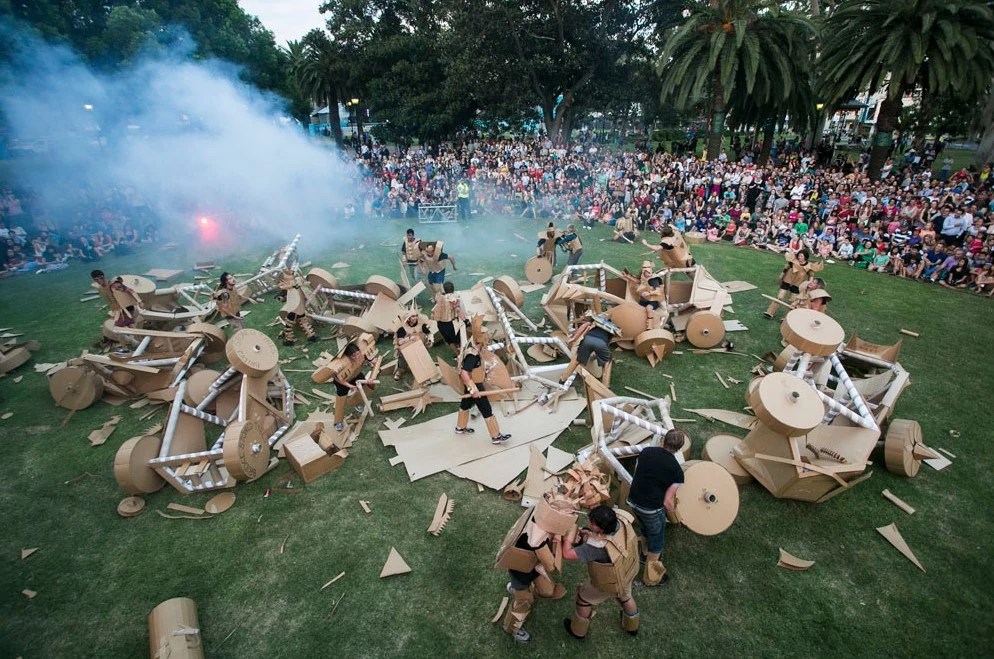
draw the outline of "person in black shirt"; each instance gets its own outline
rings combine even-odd
[[[675,455],[684,445],[687,439],[687,433],[680,429],[673,429],[665,434],[662,447],[648,447],[639,454],[627,502],[638,520],[643,534],[647,541],[647,554],[642,580],[646,586],[663,585],[668,579],[667,571],[660,559],[665,540],[666,511],[672,511],[675,507],[676,491],[684,481],[683,470]]]
[[[483,317],[479,315],[474,318],[471,344],[467,349],[460,365],[460,377],[469,396],[461,399],[455,430],[458,435],[476,432],[468,426],[470,408],[476,405],[484,419],[493,444],[501,444],[512,438],[510,434],[501,433],[497,419],[493,415],[493,411],[484,389],[485,372],[484,372],[482,356],[488,342],[486,330],[482,326]]]

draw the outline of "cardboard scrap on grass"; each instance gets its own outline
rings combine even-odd
[[[382,578],[410,573],[412,570],[395,548],[391,547],[389,555],[383,568],[379,576]]]
[[[116,425],[120,422],[122,417],[117,415],[112,417],[100,427],[92,431],[88,436],[91,446],[98,446],[104,444],[109,438],[116,428]]]

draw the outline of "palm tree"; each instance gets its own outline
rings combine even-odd
[[[782,104],[791,96],[797,83],[798,61],[810,62],[810,43],[814,36],[814,29],[809,18],[796,13],[784,11],[772,0],[694,0],[688,6],[685,19],[666,40],[658,63],[662,79],[662,102],[670,100],[681,110],[705,100],[709,105],[711,124],[707,150],[707,158],[716,158],[720,151],[726,116],[731,103]]]
[[[293,76],[300,90],[314,100],[317,104],[328,103],[330,129],[337,145],[341,145],[343,141],[338,104],[343,95],[341,82],[344,76],[341,70],[341,60],[336,46],[322,30],[312,30],[300,42],[288,42],[288,48],[293,43],[297,51],[290,51]]]
[[[994,72],[994,13],[983,0],[849,0],[840,4],[828,17],[818,70],[821,78],[820,91],[828,103],[852,97],[860,93],[887,90],[878,113],[868,169],[869,178],[876,179],[893,146],[893,137],[903,110],[903,96],[918,87],[930,95],[951,93],[965,100],[976,100],[988,86]]]

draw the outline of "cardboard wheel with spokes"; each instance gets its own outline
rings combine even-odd
[[[230,475],[237,480],[249,480],[262,476],[269,464],[269,446],[259,424],[253,421],[232,422],[225,429],[225,435],[222,448],[223,452],[223,462]]]

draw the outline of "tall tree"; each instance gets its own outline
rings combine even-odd
[[[687,108],[705,99],[709,107],[710,123],[707,158],[716,158],[720,152],[727,114],[732,103],[762,107],[779,104],[785,107],[785,102],[798,84],[798,60],[808,57],[814,29],[809,19],[801,14],[782,10],[778,4],[770,0],[710,0],[689,2],[685,20],[665,37],[663,50],[659,58],[659,68],[663,79],[662,100],[671,101],[679,108]]]
[[[293,77],[300,90],[318,104],[327,103],[329,115],[330,130],[337,145],[341,145],[343,139],[339,111],[339,100],[344,97],[342,63],[338,48],[323,30],[315,29],[310,31],[296,47],[296,56],[291,61]]]
[[[829,103],[850,98],[859,93],[885,91],[877,116],[876,129],[872,142],[868,174],[876,180],[893,147],[893,133],[898,128],[903,109],[903,97],[918,86],[928,95],[953,94],[964,100],[977,99],[987,89],[994,74],[994,11],[982,0],[849,0],[838,5],[828,16],[821,56],[818,63],[821,93]]]

